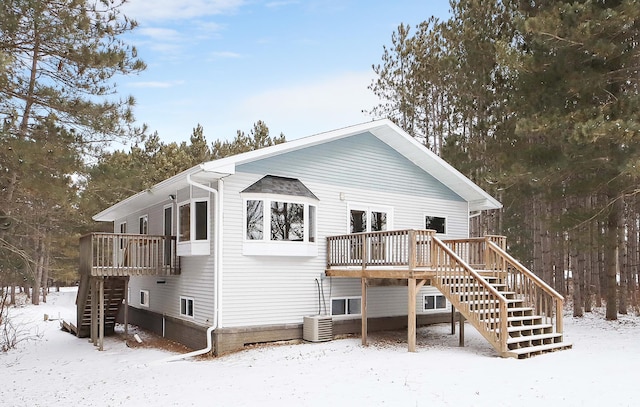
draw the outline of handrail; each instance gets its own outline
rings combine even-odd
[[[503,249],[493,242],[488,241],[488,249],[502,261],[504,270],[501,270],[506,277],[504,282],[509,289],[524,297],[523,300],[534,307],[542,317],[552,319],[555,312],[555,324],[556,332],[562,332],[563,328],[563,307],[564,297],[555,290],[540,278],[524,266]],[[549,299],[555,303],[555,309],[551,309],[548,305]],[[507,265],[519,273],[516,273],[507,271]],[[526,282],[532,282],[535,288],[533,288]],[[545,295],[549,297],[545,299]]]
[[[379,267],[392,267],[405,266],[412,269],[432,266],[430,240],[436,235],[434,230],[392,230],[390,231],[364,232],[326,237],[327,251],[327,269],[339,266],[351,268],[364,268],[372,266]]]
[[[97,232],[84,235],[80,238],[80,274],[96,276],[164,275],[179,274],[179,260],[177,256],[175,236],[113,233]]]
[[[451,248],[435,236],[432,240],[434,244],[434,265],[436,269],[436,276],[435,283],[441,291],[450,293],[449,299],[459,312],[461,312],[496,349],[503,354],[507,352],[508,326],[508,304],[507,299],[504,295],[488,282],[468,264]],[[474,284],[485,290],[479,290],[474,294],[477,310],[471,310],[471,302],[462,300],[456,293],[465,293],[458,287]],[[452,267],[451,261],[442,261],[437,252],[438,248],[449,260],[452,260],[458,267]],[[493,329],[492,324],[499,320],[500,330]],[[484,311],[486,314],[483,319],[480,310]],[[463,277],[473,277],[468,281]],[[498,305],[497,312],[494,305]]]

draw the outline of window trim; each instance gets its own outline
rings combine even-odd
[[[423,216],[424,225],[425,229],[428,229],[426,225],[426,219],[427,217],[436,218],[440,218],[444,220],[444,232],[440,232],[436,231],[437,234],[442,235],[446,235],[448,231],[448,217],[446,216],[433,214],[431,213],[424,213]]]
[[[354,318],[362,316],[362,296],[342,296],[338,297],[331,297],[330,302],[330,315],[335,318]],[[339,300],[346,302],[344,304],[345,314],[334,314],[333,306],[333,302]],[[359,313],[349,313],[349,300],[360,300],[360,309]]]
[[[393,230],[394,211],[394,207],[390,206],[378,205],[355,202],[347,202],[346,219],[346,233],[351,235],[351,210],[358,210],[365,211],[367,215],[367,227],[365,232],[371,232],[371,212],[383,212],[387,214],[386,226],[385,230]]]
[[[423,312],[436,312],[449,309],[448,301],[447,300],[445,296],[439,293],[437,294],[431,293],[429,294],[424,294],[423,297]],[[434,308],[427,308],[427,297],[434,297],[433,304],[434,302]],[[444,307],[438,307],[438,297],[440,297],[444,299]]]
[[[193,319],[195,315],[195,301],[193,297],[185,296],[180,295],[182,296],[179,296],[179,314],[181,317]],[[182,307],[182,302],[185,301],[185,313],[182,312],[183,308]],[[191,308],[190,306],[191,314],[188,313],[189,309],[188,305],[190,301],[191,305]]]
[[[242,229],[243,255],[286,256],[302,256],[313,257],[317,256],[319,202],[315,199],[307,197],[259,193],[242,193],[242,208],[243,225]],[[279,202],[303,205],[304,234],[302,241],[284,240],[271,240],[271,208],[272,202]],[[248,239],[247,232],[247,205],[249,201],[262,201],[262,239]],[[315,218],[311,219],[311,211]],[[314,207],[314,211],[309,210]],[[313,232],[314,236],[309,235]]]
[[[212,214],[211,201],[210,197],[193,197],[177,203],[176,218],[176,247],[178,256],[210,255],[212,236]],[[206,202],[206,231],[207,235],[206,239],[195,239],[197,232],[196,204],[199,202]],[[180,212],[182,207],[189,205],[189,240],[181,240],[181,230],[182,226]]]

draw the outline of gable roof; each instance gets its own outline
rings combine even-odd
[[[177,190],[188,186],[190,179],[200,182],[210,182],[234,174],[237,166],[243,164],[348,137],[368,132],[376,137],[420,168],[431,175],[469,203],[469,211],[497,209],[503,205],[461,173],[388,119],[382,119],[343,128],[232,156],[200,164],[159,183],[104,210],[92,218],[98,221],[113,221],[130,213],[163,201]]]

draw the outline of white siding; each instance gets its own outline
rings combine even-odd
[[[192,256],[180,258],[182,274],[174,276],[141,276],[131,277],[129,286],[130,306],[140,308],[140,290],[149,290],[149,307],[145,309],[161,314],[184,319],[202,325],[211,325],[213,321],[215,293],[214,262],[214,255],[209,256]],[[117,220],[114,224],[115,232],[119,232],[119,225],[122,221],[127,220],[127,233],[138,233],[138,217],[147,213],[149,224],[149,234],[159,235],[163,234],[164,207],[172,202],[168,200],[142,211],[131,214],[124,219]],[[194,318],[180,317],[180,296],[186,296],[194,299]],[[216,201],[211,197],[210,202],[211,228],[210,232],[212,246],[215,239],[214,234],[213,209]],[[173,211],[172,234],[176,235],[177,219],[177,207],[173,202]],[[177,203],[182,199],[189,199],[189,187],[177,192]],[[207,197],[208,192],[193,187],[192,197]]]
[[[468,237],[468,205],[437,181],[372,137],[361,137],[358,146],[335,145],[311,147],[302,151],[241,166],[236,174],[225,179],[224,201],[223,308],[222,326],[229,327],[302,322],[303,316],[318,313],[318,286],[325,267],[325,237],[348,232],[348,203],[358,203],[393,207],[393,229],[424,229],[424,213],[444,214],[447,218],[447,237]],[[255,256],[242,256],[243,228],[243,213],[241,191],[267,174],[299,178],[319,199],[317,213],[318,257]],[[368,309],[370,317],[407,315],[407,287],[370,287],[368,294]],[[322,281],[327,312],[330,308],[330,297],[360,296],[360,280],[329,278]],[[425,287],[419,293],[416,309],[422,310],[422,294],[435,291],[432,287]],[[345,200],[339,199],[342,192]],[[328,153],[329,146],[333,153]]]

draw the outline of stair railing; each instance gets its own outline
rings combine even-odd
[[[456,309],[463,315],[498,352],[505,354],[508,350],[507,346],[508,332],[508,306],[506,297],[490,284],[466,262],[448,245],[433,236],[432,254],[433,266],[436,272],[436,277],[432,283],[445,295]],[[496,330],[496,323],[500,325]]]
[[[524,305],[534,308],[537,314],[543,317],[544,321],[555,325],[555,331],[559,333],[563,332],[563,307],[564,297],[557,292],[541,279],[516,260],[501,247],[493,241],[487,240],[487,251],[486,268],[492,270],[500,277],[502,283],[507,284],[507,290],[516,293],[517,297],[523,300]]]

